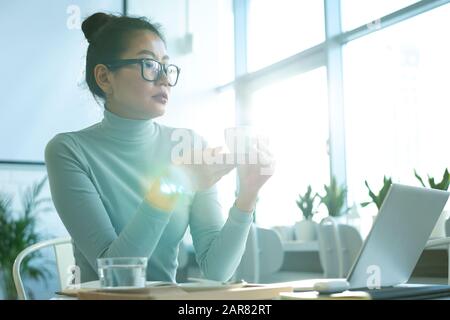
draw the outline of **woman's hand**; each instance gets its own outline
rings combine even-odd
[[[188,185],[188,189],[194,192],[203,190],[207,189],[211,187],[220,180],[223,176],[227,174],[237,166],[234,164],[224,164],[210,163],[212,164],[205,163],[204,158],[201,164],[181,164],[177,165],[177,166],[185,176],[185,180]],[[218,147],[216,148],[207,148],[203,151],[203,155],[212,159],[222,151],[222,147]]]
[[[189,194],[208,189],[216,183],[225,175],[235,168],[236,164],[225,164],[207,163],[203,160],[201,164],[186,164],[178,163],[173,166],[169,166],[165,171],[163,175],[159,177],[152,183],[151,187],[146,196],[146,200],[154,206],[164,211],[170,212],[174,209],[178,200],[182,194]],[[221,147],[215,148],[207,148],[203,151],[205,156],[211,159],[220,153]]]
[[[237,166],[239,178],[239,193],[235,203],[238,209],[248,212],[253,212],[255,206],[258,193],[261,188],[274,173],[275,165],[275,161],[273,155],[263,141],[258,141],[256,146],[251,147],[250,152],[254,152],[257,156],[257,162],[254,164],[251,163],[247,164],[240,164]]]

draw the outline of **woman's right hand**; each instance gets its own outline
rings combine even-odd
[[[178,163],[168,167],[163,175],[157,178],[152,184],[146,196],[146,200],[152,205],[165,211],[172,211],[176,205],[176,203],[181,194],[185,193],[189,194],[205,190],[211,187],[221,179],[225,175],[235,168],[236,164],[226,164],[206,163],[203,161],[199,164],[190,164]],[[206,148],[203,153],[212,158],[221,152],[221,147],[215,148]]]
[[[194,192],[204,190],[210,188],[222,178],[236,167],[236,164],[221,164],[213,163],[209,164],[202,160],[202,164],[180,164],[176,166],[185,174],[185,177],[189,184],[189,189]],[[204,151],[204,155],[212,158],[221,153],[223,147],[217,147],[215,148],[206,148]]]

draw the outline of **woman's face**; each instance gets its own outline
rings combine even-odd
[[[135,119],[151,119],[163,115],[170,96],[170,89],[165,72],[162,72],[160,77],[157,81],[149,82],[141,77],[141,64],[133,64],[121,67],[113,71],[105,71],[108,73],[109,85],[107,96],[107,105],[110,110],[124,117]],[[128,41],[128,49],[121,55],[120,59],[150,58],[164,64],[169,63],[164,42],[154,33],[150,31],[136,31]]]

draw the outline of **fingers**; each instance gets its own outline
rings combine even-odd
[[[254,158],[257,159],[257,164],[260,165],[264,166],[271,165],[274,161],[274,155],[264,143],[262,143],[251,147],[250,153],[252,153],[258,157]]]
[[[211,165],[207,166],[206,170],[205,175],[210,177],[213,179],[217,179],[217,181],[225,175],[227,174],[235,168],[235,165],[230,165],[224,164],[226,165]]]
[[[217,164],[209,165],[210,170],[213,172],[229,172],[235,168],[236,166],[237,165],[233,163],[231,164]]]
[[[195,189],[201,190],[206,189],[210,187],[235,168],[235,164],[209,164],[211,165],[204,164],[202,165],[197,164],[193,165],[186,165],[185,167],[190,173],[190,179],[193,183]]]
[[[235,168],[237,164],[231,163],[233,164],[195,164],[185,165],[186,168],[192,171],[199,172],[203,172],[207,174],[212,174],[225,172],[229,172]]]
[[[213,174],[213,176],[218,177],[218,179],[219,179],[226,175],[233,170],[235,166],[230,166],[232,167],[225,168],[221,170],[215,171]]]

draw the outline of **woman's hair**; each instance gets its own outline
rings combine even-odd
[[[136,17],[118,16],[99,12],[92,15],[85,19],[82,24],[82,30],[89,44],[86,59],[86,81],[90,90],[94,96],[104,99],[106,98],[105,94],[96,82],[94,74],[94,69],[96,65],[119,58],[121,54],[127,50],[128,40],[135,31],[148,30],[154,33],[166,44],[160,25],[151,23],[146,17]]]

